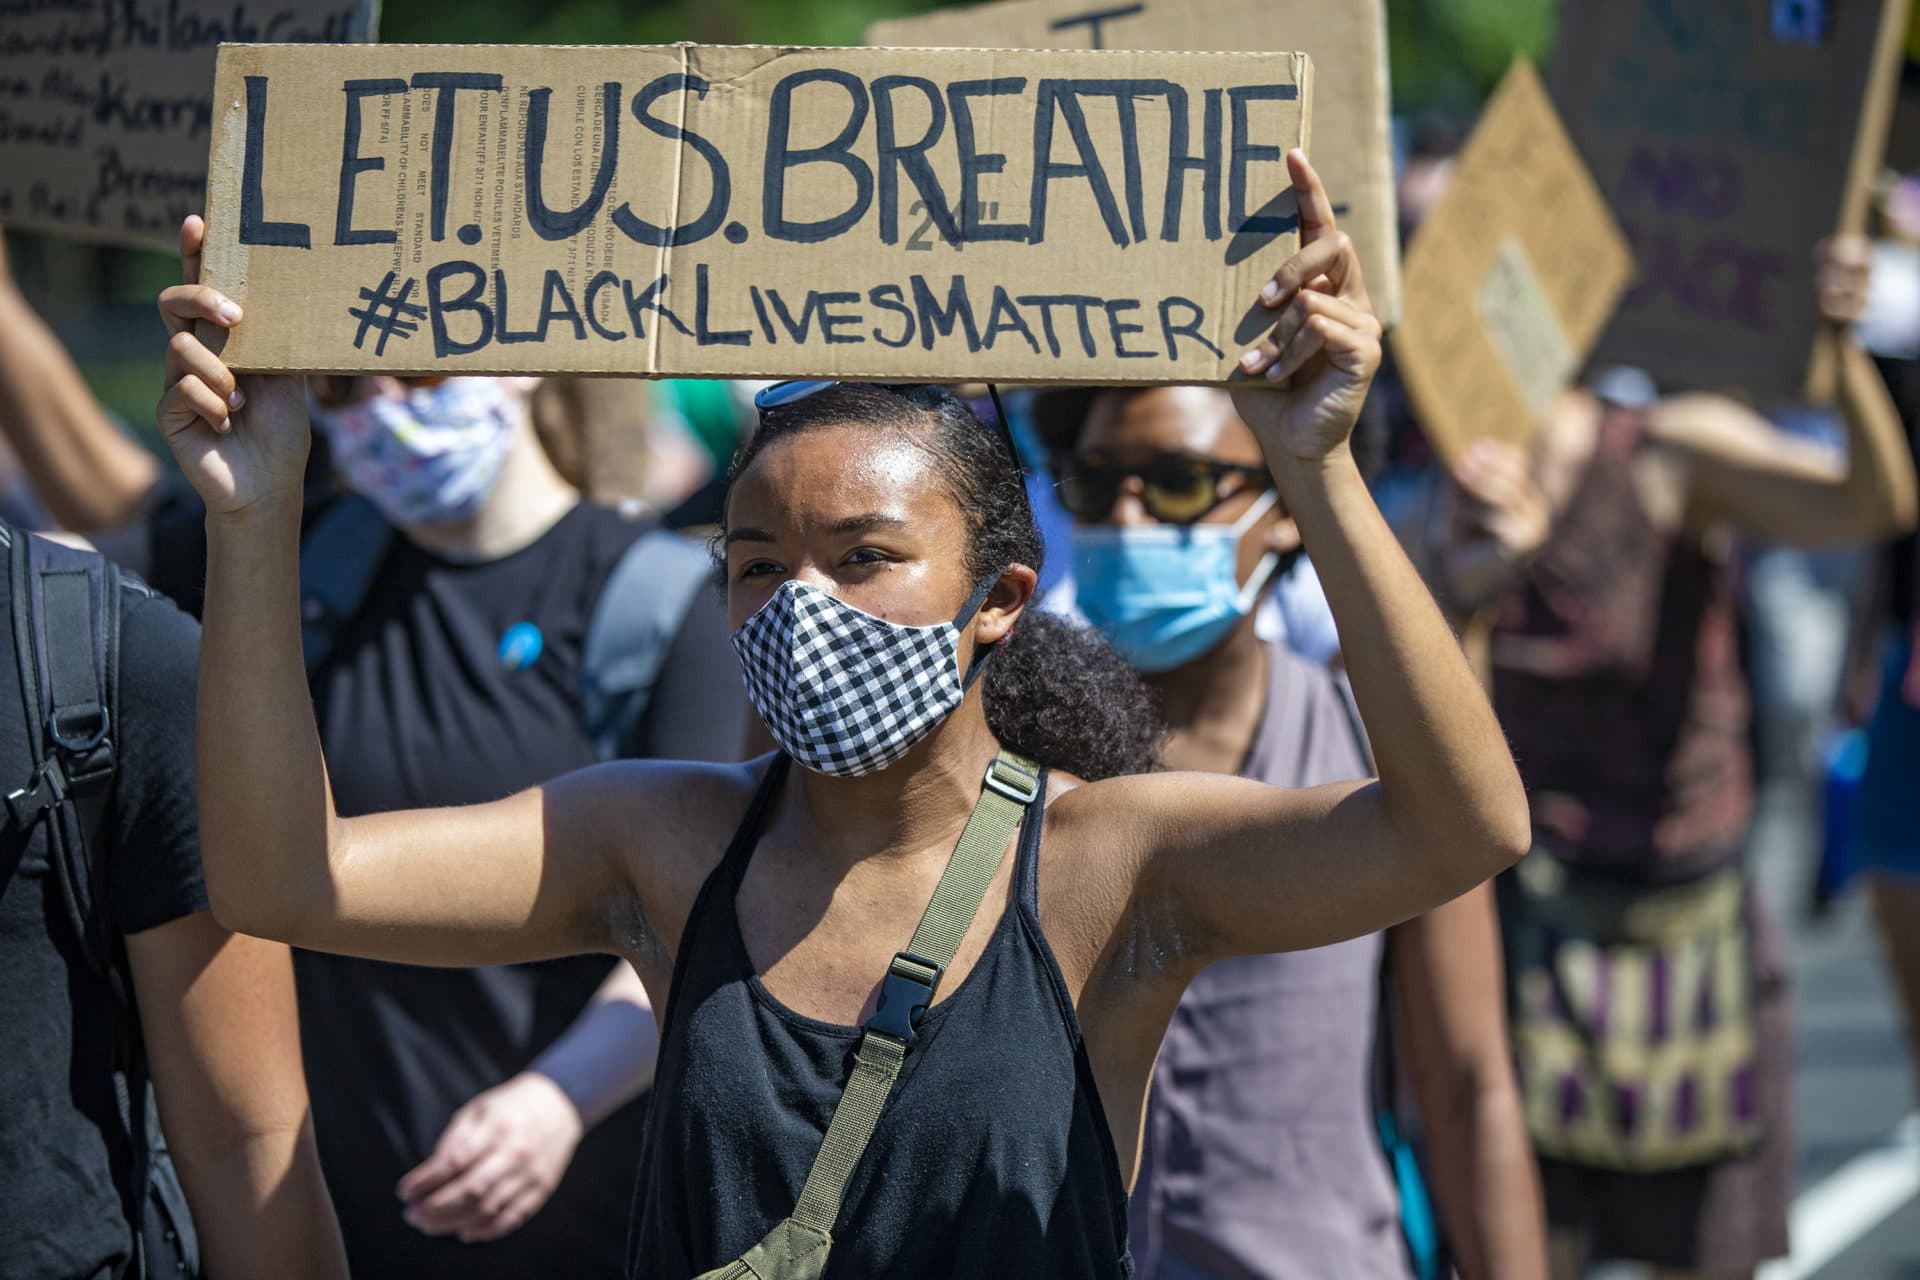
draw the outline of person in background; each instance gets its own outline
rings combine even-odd
[[[1546,1263],[1539,1188],[1513,1082],[1500,993],[1501,962],[1491,892],[1483,887],[1398,927],[1324,948],[1228,960],[1199,972],[1179,1003],[1155,1068],[1131,1213],[1137,1275],[1144,1280],[1251,1280],[1292,1276],[1409,1277],[1413,1272],[1375,1110],[1391,1102],[1369,1088],[1379,1032],[1396,1040],[1422,1119],[1445,1239],[1465,1276],[1537,1277]],[[1079,521],[1072,533],[1078,609],[1144,674],[1170,721],[1166,766],[1300,787],[1370,776],[1370,756],[1348,694],[1325,667],[1257,634],[1254,602],[1300,552],[1301,537],[1264,470],[1258,441],[1221,389],[1190,387],[1101,392],[1087,400],[1075,447],[1054,460],[1061,499]],[[1377,1007],[1384,968],[1392,993],[1390,1013]]]
[[[122,1109],[123,1070],[138,1059],[150,1074],[168,1155],[191,1210],[191,1226],[165,1245],[195,1235],[208,1280],[343,1280],[347,1270],[314,1143],[297,1028],[293,968],[285,946],[230,932],[212,919],[202,878],[194,794],[193,722],[199,637],[197,624],[142,586],[128,582],[101,613],[119,616],[117,722],[106,725],[110,776],[55,792],[34,763],[42,708],[29,712],[22,677],[18,645],[9,645],[0,683],[0,789],[11,793],[0,819],[0,975],[0,1274],[12,1280],[91,1280],[135,1274],[139,1254],[159,1265],[158,1238],[142,1248],[149,1188],[134,1186],[133,1115]],[[22,379],[79,382],[65,354],[13,286],[0,243],[0,388]],[[62,614],[13,598],[15,573],[0,568],[0,613],[42,620],[32,643],[88,649],[90,636],[66,633]],[[0,524],[0,556],[30,569],[36,557],[24,528]],[[97,557],[72,552],[57,566],[66,573],[97,573]],[[73,882],[96,867],[100,895],[80,893]],[[76,807],[59,843],[50,832],[68,802]],[[21,414],[20,401],[0,392],[0,414]]]
[[[347,580],[347,602],[308,597],[309,683],[343,814],[492,800],[613,754],[732,760],[745,740],[745,705],[703,548],[659,540],[650,523],[582,500],[540,449],[526,409],[531,379],[374,377],[312,379],[309,390],[330,466],[365,509],[349,510],[326,476],[309,473],[304,537],[310,565]],[[576,1278],[620,1275],[632,1171],[658,1036],[642,985],[628,963],[594,956],[479,969],[425,968],[298,951],[300,1014],[320,1149],[355,1274],[517,1279],[561,1265]],[[81,532],[140,517],[131,528],[99,535],[102,547],[196,610],[206,555],[205,511],[190,490],[161,479],[156,461],[108,421],[44,328],[30,321],[45,362],[10,339],[0,365],[0,421],[52,511]],[[621,684],[618,660],[598,664],[618,687],[587,688],[595,619],[641,598],[678,601],[676,616],[652,624],[645,685]],[[607,584],[646,539],[635,594],[612,600]]]
[[[1552,532],[1536,556],[1501,549],[1483,573],[1452,587],[1458,613],[1491,606],[1493,696],[1529,789],[1537,848],[1503,884],[1513,1023],[1522,1094],[1543,1171],[1556,1277],[1578,1277],[1594,1258],[1651,1262],[1662,1276],[1740,1276],[1785,1251],[1793,1156],[1790,1016],[1783,940],[1740,863],[1750,806],[1745,686],[1738,667],[1727,532],[1798,546],[1862,542],[1914,525],[1914,467],[1883,386],[1863,351],[1842,342],[1841,408],[1848,435],[1844,457],[1786,436],[1745,406],[1718,394],[1657,396],[1644,374],[1615,369],[1553,407],[1535,449],[1534,472],[1553,516]],[[1851,290],[1833,287],[1845,253],[1827,249],[1818,303],[1824,325],[1840,339],[1858,306]]]
[[[1920,1097],[1920,806],[1914,801],[1920,773],[1920,623],[1920,561],[1911,532],[1885,550],[1885,611],[1875,620],[1885,668],[1868,730],[1867,758],[1855,813],[1855,851],[1868,876],[1888,965],[1904,1004],[1906,1025],[1916,1071],[1916,1097]],[[1853,275],[1836,283],[1851,296],[1868,293],[1860,328],[1861,342],[1874,351],[1899,411],[1910,448],[1920,441],[1920,176],[1910,176],[1894,185],[1886,202],[1887,237],[1875,245],[1870,286]]]

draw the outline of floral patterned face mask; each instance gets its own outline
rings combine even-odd
[[[522,404],[502,379],[490,377],[453,377],[433,385],[411,388],[402,396],[381,396],[336,408],[313,408],[313,420],[329,442],[333,461],[352,490],[368,499],[397,526],[446,524],[472,518],[492,492],[512,443]]]

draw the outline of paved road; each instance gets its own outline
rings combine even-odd
[[[1851,1161],[1856,1174],[1865,1166],[1860,1155],[1882,1145],[1915,1107],[1906,1052],[1863,902],[1855,895],[1838,905],[1829,920],[1796,930],[1798,1041],[1797,1085],[1800,1110],[1803,1189],[1814,1189],[1841,1176]],[[1825,1265],[1804,1275],[1822,1280],[1920,1280],[1920,1201],[1909,1190],[1902,1206],[1874,1225]],[[1883,1164],[1880,1184],[1895,1190],[1920,1180],[1920,1149],[1911,1146]],[[1847,1184],[1845,1202],[1828,1209],[1834,1216],[1861,1210],[1874,1191],[1856,1180]]]

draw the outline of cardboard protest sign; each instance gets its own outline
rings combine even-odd
[[[204,208],[216,49],[222,41],[368,41],[374,39],[378,0],[6,0],[0,16],[0,223],[92,240],[175,251],[181,219]]]
[[[1459,156],[1447,192],[1414,235],[1405,260],[1403,321],[1391,336],[1393,352],[1418,418],[1443,455],[1453,458],[1476,438],[1492,436],[1526,448],[1551,399],[1575,377],[1632,275],[1632,256],[1594,181],[1579,159],[1534,69],[1517,62],[1493,96]]]
[[[1384,0],[1004,0],[875,23],[865,34],[870,45],[1209,51],[1258,48],[1300,50],[1313,59],[1318,106],[1311,157],[1335,204],[1341,227],[1353,237],[1371,300],[1383,323],[1394,324],[1400,315],[1399,249],[1392,150]]]
[[[1298,213],[1283,154],[1306,137],[1311,71],[1304,54],[1228,55],[679,47],[229,46],[220,52],[205,278],[248,309],[225,351],[236,368],[319,371],[599,372],[663,375],[1100,382],[1224,381],[1268,314],[1257,306],[1258,288],[1297,246]]]
[[[1569,130],[1634,245],[1642,274],[1601,343],[1596,359],[1641,366],[1667,387],[1729,388],[1763,401],[1799,398],[1808,387],[1818,327],[1813,306],[1813,249],[1820,239],[1865,221],[1865,196],[1883,154],[1909,0],[1631,0],[1573,0],[1562,8],[1558,55],[1548,78]]]

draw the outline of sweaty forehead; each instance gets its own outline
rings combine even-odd
[[[1163,387],[1142,391],[1113,391],[1100,395],[1092,405],[1077,445],[1083,451],[1130,455],[1174,452],[1256,464],[1262,459],[1258,443],[1251,430],[1235,414],[1230,396],[1215,387]]]
[[[871,513],[903,521],[932,534],[960,528],[960,511],[940,482],[933,455],[913,438],[912,432],[866,426],[824,426],[778,439],[765,446],[732,486],[726,510],[729,528],[757,527],[779,536],[811,532]]]

